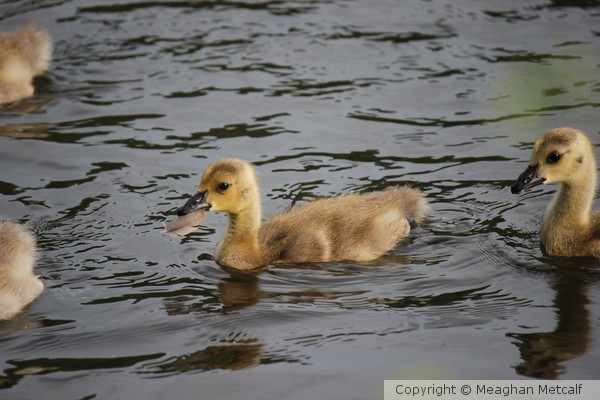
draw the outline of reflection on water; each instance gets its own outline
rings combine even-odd
[[[33,139],[35,138],[40,139],[48,137],[47,131],[54,126],[50,124],[8,124],[0,127],[0,136],[4,136],[16,138],[28,138]]]
[[[176,373],[192,371],[206,371],[214,369],[221,369],[240,370],[252,368],[260,363],[261,352],[262,344],[246,344],[244,345],[210,346],[205,349],[193,353],[167,360],[157,365],[145,365],[151,369],[155,369],[154,373]]]
[[[219,281],[214,292],[209,291],[217,295],[209,302],[206,297],[200,301],[197,293],[192,296],[177,296],[165,300],[165,308],[170,315],[193,313],[231,313],[255,305],[261,300],[266,299],[284,298],[286,304],[313,303],[320,300],[333,300],[367,293],[363,291],[324,291],[312,289],[306,290],[291,290],[286,287],[284,291],[260,290],[260,278],[253,273],[231,272],[230,276]],[[307,273],[315,269],[316,265],[312,265],[306,269]],[[327,269],[317,268],[322,271],[328,271]]]
[[[556,310],[557,326],[552,332],[516,333],[507,335],[518,340],[516,343],[519,349],[523,362],[515,368],[519,374],[531,377],[545,379],[555,379],[565,372],[564,362],[579,357],[587,351],[591,337],[591,323],[588,308],[589,300],[588,296],[589,284],[586,277],[578,273],[572,273],[567,272],[555,275],[551,287],[555,292],[553,306]]]
[[[525,164],[535,139],[548,128],[571,124],[597,138],[600,1],[507,0],[501,3],[439,0],[221,1],[0,1],[0,29],[10,29],[32,20],[46,27],[55,38],[56,52],[49,74],[35,81],[36,97],[0,107],[0,214],[33,225],[41,249],[37,269],[47,289],[22,316],[0,323],[0,398],[30,398],[32,393],[60,393],[61,398],[102,398],[197,397],[198,389],[222,399],[377,398],[377,388],[389,377],[403,378],[408,368],[443,377],[509,379],[521,376],[560,379],[598,379],[599,281],[596,260],[557,260],[543,256],[539,247],[539,222],[554,187],[540,187],[520,197],[508,189]],[[225,226],[225,216],[210,212],[201,228],[182,240],[165,236],[162,226],[199,182],[201,170],[216,159],[235,156],[254,162],[260,179],[265,216],[322,196],[409,184],[423,191],[433,207],[430,217],[390,254],[369,263],[282,265],[244,274],[219,267],[211,257]]]

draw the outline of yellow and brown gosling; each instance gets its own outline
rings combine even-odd
[[[43,284],[34,273],[33,267],[37,257],[36,250],[36,242],[32,233],[23,225],[13,222],[0,220],[0,320],[10,318],[22,311],[22,309],[40,295],[43,290]]]
[[[209,166],[204,172],[198,191],[178,212],[180,216],[203,210],[228,213],[228,222],[226,231],[216,250],[216,261],[222,265],[238,269],[252,269],[269,264],[286,263],[349,261],[366,261],[375,259],[389,251],[410,232],[409,217],[420,223],[428,209],[427,203],[420,191],[407,187],[395,187],[382,192],[365,194],[350,194],[313,201],[272,217],[263,224],[258,183],[253,165],[240,159],[230,158],[220,160]]]
[[[545,212],[541,225],[540,240],[542,246],[547,255],[564,257],[587,256],[600,257],[600,213],[591,211],[596,188],[596,164],[592,145],[586,134],[579,130],[567,126],[546,131],[534,144],[529,165],[511,188],[512,193],[518,193],[540,184],[559,184],[558,190]]]
[[[34,95],[33,78],[44,73],[49,65],[52,53],[52,41],[48,33],[35,25],[30,24],[24,28],[10,32],[0,32],[0,104],[13,102]]]

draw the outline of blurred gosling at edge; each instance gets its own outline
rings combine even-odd
[[[518,193],[540,184],[558,184],[558,190],[546,210],[541,224],[540,241],[544,251],[551,256],[569,257],[584,256],[600,257],[600,213],[591,211],[596,189],[596,164],[592,145],[586,134],[579,130],[568,127],[560,127],[546,132],[535,142],[528,168],[519,177],[511,189],[512,193]]]
[[[36,242],[32,233],[24,226],[18,223],[0,220],[0,320],[12,318],[31,302],[40,295],[43,290],[43,284],[34,274],[33,267],[37,258],[36,249]]]
[[[35,25],[30,24],[25,27],[11,32],[0,32],[0,104],[9,103],[29,97],[34,95],[33,78],[44,73],[48,69],[52,54],[52,40],[48,33]]]
[[[365,194],[348,194],[313,201],[276,215],[262,223],[259,188],[254,168],[248,162],[238,159],[222,159],[209,166],[204,172],[198,191],[178,212],[179,216],[202,210],[220,211],[229,214],[226,231],[216,250],[215,258],[219,264],[238,269],[253,269],[267,264],[346,261],[367,261],[375,259],[389,251],[411,231],[407,216],[420,223],[428,209],[427,203],[420,191],[407,187],[395,187],[382,192]]]

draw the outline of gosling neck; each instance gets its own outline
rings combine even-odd
[[[219,244],[217,250],[217,258],[222,260],[233,256],[236,258],[247,258],[260,252],[260,247],[258,237],[262,217],[261,210],[260,201],[256,198],[255,201],[250,202],[248,206],[240,210],[228,213],[228,219],[226,231],[223,238]]]
[[[575,225],[581,227],[589,226],[592,222],[592,205],[596,189],[596,178],[595,163],[590,163],[590,165],[580,179],[574,179],[568,182],[560,182],[558,190],[547,210],[545,215],[544,222],[549,223],[551,219],[553,224],[558,224],[570,226]]]
[[[255,204],[235,213],[229,213],[227,227],[225,236],[225,240],[235,242],[242,242],[257,241],[262,217],[260,204]]]

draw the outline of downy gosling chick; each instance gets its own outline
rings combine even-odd
[[[33,267],[37,257],[36,252],[36,242],[32,233],[21,224],[0,220],[0,320],[10,318],[17,314],[28,304],[40,295],[43,289],[43,284],[33,272]]]
[[[540,239],[543,250],[550,256],[572,257],[577,256],[591,256],[600,257],[600,214],[591,210],[596,188],[596,164],[592,146],[589,139],[583,132],[573,128],[561,127],[546,132],[535,142],[528,168],[519,177],[511,189],[512,193],[518,193],[540,184],[559,183],[558,190],[545,212],[541,226]]]
[[[215,258],[219,264],[238,269],[253,269],[267,264],[286,263],[349,261],[368,261],[383,255],[394,247],[398,241],[407,236],[410,230],[409,217],[420,223],[428,209],[427,202],[418,190],[407,187],[396,187],[382,192],[367,194],[350,194],[313,201],[272,217],[263,224],[258,183],[253,166],[246,161],[231,158],[219,160],[205,170],[198,191],[178,212],[179,216],[202,210],[228,213],[228,222],[226,231],[216,250]]]
[[[34,95],[34,89],[32,81],[34,77],[43,74],[46,70],[50,62],[52,51],[52,42],[49,33],[31,24],[17,31],[0,33],[0,104],[13,102]]]

